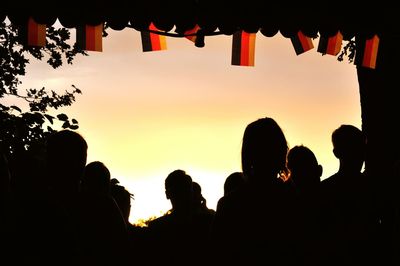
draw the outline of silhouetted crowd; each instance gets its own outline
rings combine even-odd
[[[132,225],[129,220],[133,195],[111,175],[105,164],[98,161],[87,163],[87,144],[84,138],[75,131],[65,130],[56,132],[47,139],[44,157],[26,156],[10,163],[2,153],[0,163],[0,217],[1,265],[122,265],[268,265],[275,266],[298,265],[317,266],[400,265],[400,202],[397,194],[400,175],[400,163],[386,166],[390,176],[380,177],[363,170],[366,154],[366,139],[362,131],[355,126],[343,124],[332,132],[333,153],[339,161],[339,169],[335,174],[321,181],[323,170],[312,150],[302,144],[289,148],[283,130],[273,118],[265,117],[256,120],[247,125],[243,135],[241,155],[242,171],[233,173],[226,177],[224,185],[224,195],[219,199],[216,210],[209,208],[198,183],[184,170],[177,169],[167,175],[165,181],[165,195],[171,204],[171,209],[164,215],[148,221],[146,226]],[[384,178],[385,182],[375,182],[380,178]]]

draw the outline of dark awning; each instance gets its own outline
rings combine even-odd
[[[53,25],[57,18],[64,27],[71,28],[84,24],[96,25],[102,22],[107,23],[113,30],[121,30],[128,26],[140,30],[147,29],[151,21],[159,29],[169,33],[174,27],[178,32],[193,28],[197,23],[208,35],[218,30],[224,34],[230,35],[239,29],[249,32],[255,32],[259,31],[266,36],[271,37],[280,31],[285,37],[289,37],[300,30],[309,37],[315,37],[318,33],[327,36],[333,36],[338,30],[342,32],[344,39],[349,39],[356,35],[361,34],[367,36],[389,34],[400,34],[397,9],[380,3],[368,4],[349,5],[339,2],[332,7],[333,3],[326,3],[317,5],[309,3],[295,3],[283,1],[272,4],[268,1],[252,0],[240,1],[214,0],[164,0],[128,1],[124,0],[100,1],[65,1],[61,2],[51,1],[32,1],[28,3],[16,0],[3,4],[0,8],[0,20],[4,21],[6,15],[12,23],[24,23],[30,15],[39,23]]]

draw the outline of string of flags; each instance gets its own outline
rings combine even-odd
[[[256,33],[248,33],[242,30],[240,30],[232,34],[232,42],[231,65],[240,66],[255,66],[255,49]],[[76,43],[80,49],[90,51],[102,51],[102,43],[103,23],[96,25],[83,25],[76,27]],[[365,40],[364,45],[358,45],[356,53],[355,64],[368,68],[375,69],[379,45],[379,37],[375,34],[372,38]],[[148,26],[149,31],[141,31],[142,48],[143,52],[167,50],[166,36],[152,23]],[[28,46],[43,47],[46,45],[46,25],[37,23],[33,18],[29,18],[26,27],[22,27],[21,31]],[[335,56],[340,52],[343,39],[342,33],[339,30],[335,35],[330,37],[320,36],[318,45],[317,52]],[[314,48],[312,39],[304,34],[300,30],[290,38],[296,55],[302,54]],[[184,37],[194,43],[199,37],[198,35],[201,28],[196,24],[193,29],[184,32]]]

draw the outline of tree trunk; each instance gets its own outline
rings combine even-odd
[[[400,74],[400,36],[383,35],[380,39],[376,69],[371,69],[359,66],[357,68],[361,105],[362,129],[367,137],[367,149],[366,170],[375,176],[375,174],[381,175],[392,169],[393,164],[400,159]]]

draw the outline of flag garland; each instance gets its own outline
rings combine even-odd
[[[142,46],[143,52],[154,51],[158,51],[165,50],[167,49],[166,40],[166,36],[146,31],[141,31]],[[149,27],[149,29],[155,31],[159,31],[152,22]]]
[[[200,29],[199,25],[196,24],[194,28],[190,30],[185,31],[184,34],[185,35],[193,34],[198,33],[196,32]],[[195,43],[197,38],[197,36],[196,35],[192,35],[190,36],[186,36],[184,37]]]
[[[27,27],[27,43],[29,46],[33,46],[44,47],[46,44],[46,25],[37,23],[35,21],[31,16],[28,20]]]
[[[232,45],[232,52],[231,63],[232,65],[247,66],[254,66],[255,60],[255,45],[256,33],[248,33],[244,31],[240,30],[233,34]]]
[[[78,47],[82,49],[83,50],[93,51],[97,51],[101,52],[102,50],[102,41],[103,23],[100,24],[96,26],[87,25],[79,26],[76,29],[76,40]]]
[[[305,52],[314,48],[314,46],[310,37],[308,37],[305,35],[300,31],[298,31],[295,35],[291,37],[291,40],[295,50],[297,56]]]
[[[317,51],[324,54],[327,54],[336,56],[340,51],[342,43],[343,37],[343,36],[339,30],[334,36],[328,37],[320,36],[319,43]]]

